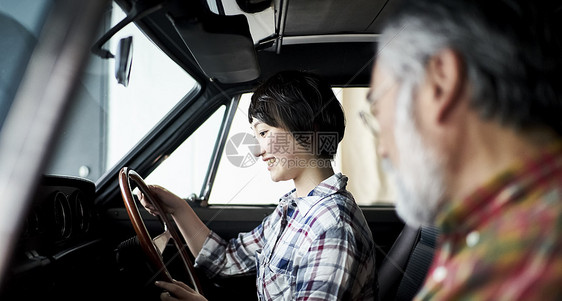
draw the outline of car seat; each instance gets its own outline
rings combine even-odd
[[[415,228],[405,225],[402,231],[381,264],[378,274],[379,294],[379,300],[412,300],[422,286],[432,261],[435,250],[437,238],[439,234],[439,230],[434,227],[427,227]]]

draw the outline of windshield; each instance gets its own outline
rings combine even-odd
[[[60,137],[54,150],[50,165],[47,170],[47,174],[58,174],[82,177],[96,181],[108,170],[112,167],[133,147],[177,104],[197,85],[196,81],[156,46],[133,24],[129,24],[102,46],[115,55],[119,39],[133,36],[133,57],[129,82],[127,87],[118,83],[115,77],[115,59],[102,59],[92,54],[82,79],[74,102],[61,129]],[[100,36],[125,17],[124,13],[115,3],[105,15],[105,25],[98,35]]]
[[[0,44],[0,85],[0,128],[8,112],[31,55],[32,51],[35,46],[46,16],[52,4],[52,1],[20,0],[15,1],[0,1]]]

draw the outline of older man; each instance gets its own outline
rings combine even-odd
[[[373,73],[369,102],[380,123],[380,152],[389,162],[398,186],[397,211],[411,225],[436,224],[442,231],[438,250],[426,281],[417,298],[437,300],[541,300],[556,299],[562,297],[562,69],[560,33],[555,23],[560,19],[561,6],[540,7],[530,1],[480,1],[416,0],[407,3],[387,25],[379,42],[379,55]]]

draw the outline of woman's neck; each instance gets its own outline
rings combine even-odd
[[[296,190],[297,197],[304,197],[308,195],[311,190],[312,190],[317,186],[323,181],[332,176],[334,172],[330,164],[328,164],[328,167],[322,168],[313,168],[311,167],[303,170],[303,172],[297,177],[293,179]],[[328,163],[330,163],[328,159]]]

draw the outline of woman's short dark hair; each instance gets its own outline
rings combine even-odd
[[[254,118],[271,126],[282,128],[290,132],[298,143],[313,150],[318,158],[332,159],[336,153],[338,143],[343,139],[345,127],[345,117],[341,106],[329,84],[318,76],[310,73],[298,71],[283,71],[274,75],[257,88],[252,97],[248,112],[249,122],[252,123]]]

